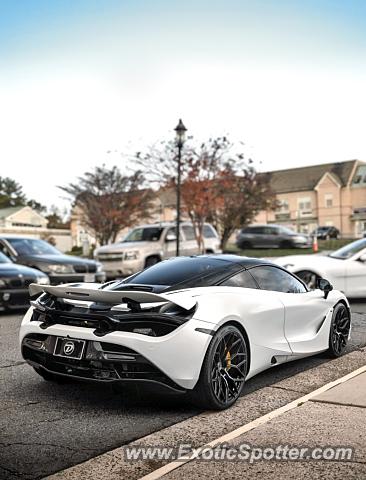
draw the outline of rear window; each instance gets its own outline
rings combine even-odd
[[[162,285],[171,286],[180,283],[185,282],[190,279],[197,276],[205,277],[216,272],[224,272],[233,266],[238,267],[231,262],[207,257],[198,258],[196,257],[181,257],[163,261],[131,277],[125,283],[155,285]]]

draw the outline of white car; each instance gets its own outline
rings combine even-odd
[[[165,259],[170,258],[176,255],[176,224],[173,222],[163,222],[161,223],[138,226],[129,232],[120,242],[100,247],[94,251],[96,259],[102,264],[108,279],[114,279],[120,277],[128,276],[153,265]],[[193,226],[190,222],[182,222],[180,225],[180,255],[196,255],[200,253],[198,247]],[[206,222],[203,227],[204,247],[206,253],[221,253],[219,236],[213,226]]]
[[[359,298],[366,297],[366,238],[353,242],[327,255],[313,254],[315,255],[299,255],[280,257],[274,261],[278,264],[282,266],[294,273],[305,282],[310,289],[315,288],[317,281],[321,278],[327,278],[335,288],[343,292],[347,297],[354,298]]]
[[[194,257],[179,257],[161,262],[125,280],[99,284],[73,284],[58,286],[31,285],[30,296],[38,296],[25,316],[20,329],[20,342],[23,358],[46,380],[57,381],[65,377],[116,384],[126,382],[150,382],[177,392],[187,392],[193,401],[205,408],[224,409],[233,404],[241,393],[246,380],[264,370],[286,362],[326,351],[332,356],[339,356],[345,351],[350,332],[350,310],[346,297],[336,290],[324,278],[319,284],[320,290],[311,291],[296,277],[282,268],[261,260],[231,255],[206,255]]]

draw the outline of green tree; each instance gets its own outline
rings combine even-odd
[[[26,198],[23,192],[21,185],[14,180],[8,177],[0,177],[0,208],[5,208],[9,207],[22,206],[26,204]]]

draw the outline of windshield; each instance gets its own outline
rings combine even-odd
[[[7,238],[7,240],[19,255],[49,255],[47,254],[56,255],[62,254],[55,248],[47,242],[43,240],[26,238]]]
[[[0,252],[0,263],[12,263],[12,262],[7,256]]]
[[[366,238],[365,238],[358,240],[351,243],[330,254],[329,256],[334,258],[343,259],[348,259],[362,250],[366,248]]]
[[[144,228],[136,228],[129,233],[121,242],[130,242],[151,241],[159,241],[162,233],[163,229],[162,227],[148,227]]]

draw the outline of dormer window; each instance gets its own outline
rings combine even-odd
[[[357,170],[354,176],[352,184],[355,185],[362,185],[362,186],[366,185],[366,165],[360,165]]]

